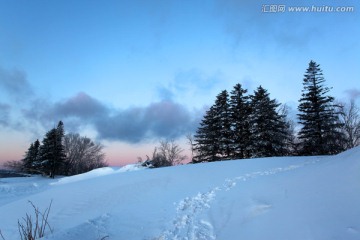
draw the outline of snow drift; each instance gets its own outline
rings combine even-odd
[[[309,157],[281,157],[219,162],[135,171],[138,167],[131,166],[124,169],[106,168],[67,178],[47,179],[37,177],[0,179],[0,228],[6,239],[19,239],[17,221],[32,210],[28,200],[44,210],[53,199],[49,222],[54,229],[52,234],[48,233],[46,239],[58,240],[69,239],[146,239],[276,239],[360,239],[360,147],[335,156]]]

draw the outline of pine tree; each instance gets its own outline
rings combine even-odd
[[[64,161],[66,157],[65,151],[64,140],[65,134],[64,125],[62,121],[59,121],[58,125],[56,129],[56,149],[59,161]]]
[[[52,178],[54,178],[55,174],[59,173],[59,171],[63,164],[65,160],[65,154],[63,141],[64,137],[64,130],[63,123],[60,121],[57,127],[58,128],[54,128],[47,132],[43,140],[42,145],[40,148],[40,157],[39,155],[40,163],[40,167],[43,172],[48,175]]]
[[[195,144],[194,149],[196,153],[193,159],[194,163],[198,162],[207,161],[216,161],[226,159],[230,159],[232,154],[231,143],[232,132],[231,130],[230,113],[229,96],[226,90],[223,90],[216,98],[215,104],[207,111],[194,137]]]
[[[283,116],[279,115],[276,110],[280,104],[276,103],[276,99],[270,99],[269,94],[265,89],[260,86],[257,89],[251,97],[251,106],[252,112],[250,116],[251,132],[251,145],[252,157],[265,157],[285,155],[286,151],[285,138],[286,140],[286,124],[283,120]]]
[[[302,155],[318,155],[335,154],[343,150],[342,146],[344,137],[340,130],[341,126],[339,119],[339,114],[335,111],[334,98],[328,95],[330,88],[324,86],[325,81],[320,65],[313,61],[310,61],[309,66],[304,77],[303,83],[302,98],[300,97],[298,109],[300,113],[298,114],[299,122],[302,126],[299,132],[300,146],[301,146],[300,153]]]
[[[40,144],[39,140],[34,141],[36,142],[30,144],[30,146],[28,150],[25,154],[25,156],[23,160],[23,167],[25,172],[30,173],[35,173],[36,171],[36,166],[39,156],[39,152]]]
[[[38,160],[39,156],[40,145],[40,141],[38,139],[34,142],[34,145],[33,158],[35,164]]]
[[[229,97],[228,93],[225,89],[217,96],[214,107],[216,114],[215,121],[219,130],[218,141],[219,147],[218,156],[222,159],[230,159],[233,151],[232,148],[232,138],[231,123],[230,110]]]
[[[216,122],[216,112],[213,105],[206,113],[203,119],[200,124],[200,126],[196,132],[194,136],[194,149],[195,155],[192,161],[193,163],[204,162],[209,162],[218,160],[217,154],[219,151],[219,134],[220,130],[218,125]]]
[[[40,148],[39,165],[39,170],[44,174],[48,175],[52,178],[52,172],[51,174],[52,167],[55,157],[55,131],[56,133],[55,128],[53,128],[45,134],[43,141],[42,139],[42,144]]]
[[[24,171],[28,173],[30,168],[32,165],[33,160],[32,157],[34,149],[34,145],[35,144],[31,143],[29,148],[27,152],[26,151],[25,156],[22,160],[23,163],[22,163],[24,170]]]
[[[249,117],[251,110],[249,102],[249,96],[246,96],[247,90],[243,89],[242,88],[241,84],[236,84],[230,96],[230,114],[232,134],[233,153],[233,157],[237,159],[242,159],[250,157],[249,149],[250,143],[250,128]]]

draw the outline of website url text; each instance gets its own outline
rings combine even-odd
[[[319,6],[311,5],[313,6],[290,6],[279,4],[263,4],[262,7],[261,11],[264,13],[275,13],[296,12],[309,12],[330,13],[344,13],[353,12],[355,11],[355,7],[351,6],[329,6],[325,5]]]

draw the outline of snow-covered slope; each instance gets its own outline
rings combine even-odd
[[[53,234],[48,234],[45,239],[59,240],[82,239],[203,239],[278,239],[360,239],[360,148],[356,148],[335,156],[325,157],[282,157],[220,162],[136,171],[126,171],[137,169],[134,165],[123,169],[105,168],[76,176],[51,180],[37,177],[0,179],[0,228],[6,239],[19,239],[17,221],[32,211],[28,199],[44,210],[53,199],[49,222],[54,229]]]

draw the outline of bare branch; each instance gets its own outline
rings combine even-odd
[[[357,107],[353,99],[352,101],[351,99],[350,103],[342,103],[338,104],[338,108],[340,113],[340,120],[343,125],[343,131],[346,137],[346,149],[349,149],[354,147],[360,145],[360,111],[359,107]]]
[[[89,171],[96,168],[107,166],[105,159],[105,155],[102,151],[104,146],[98,143],[94,143],[90,138],[80,136],[79,134],[70,133],[65,136],[64,141],[65,151],[67,160],[66,161],[65,174],[70,175],[78,174]]]

